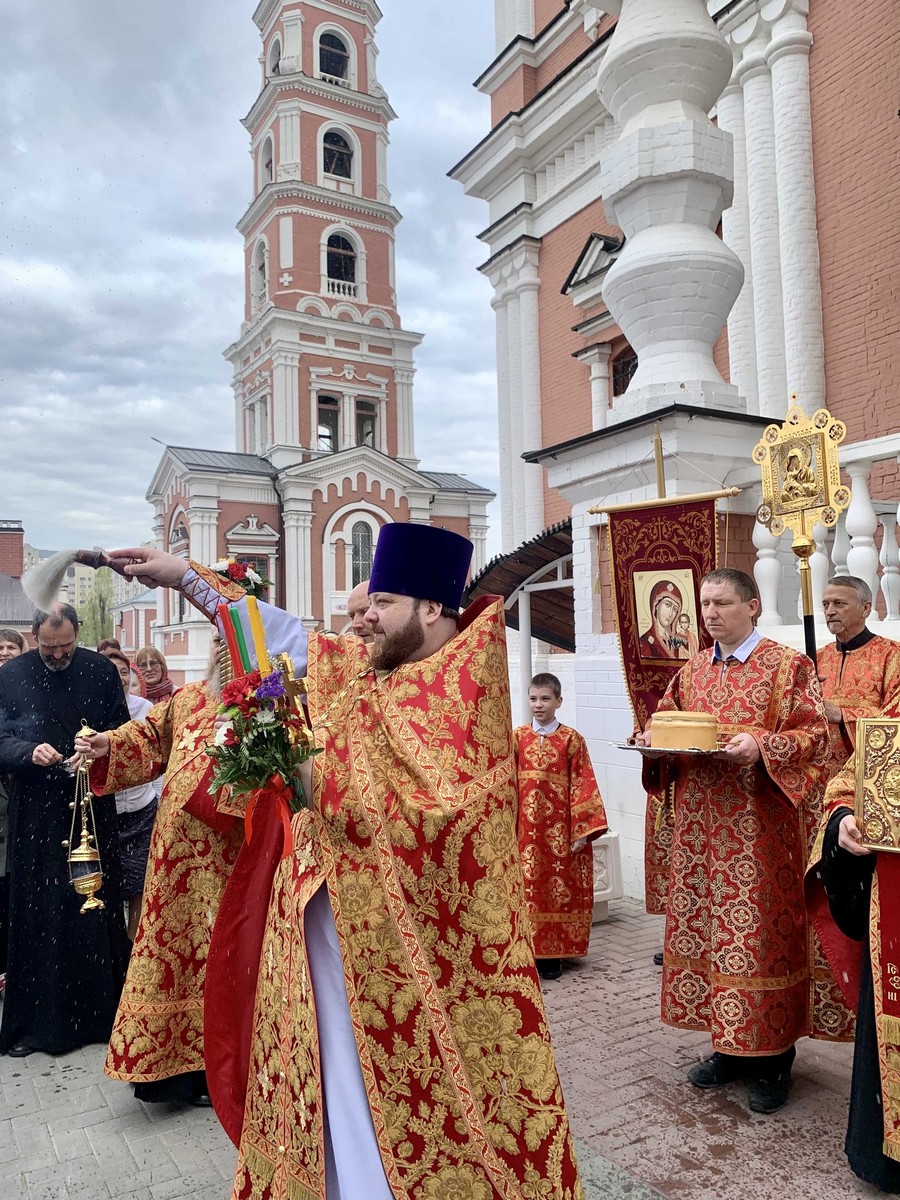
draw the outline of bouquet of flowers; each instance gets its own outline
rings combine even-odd
[[[235,583],[244,588],[246,593],[259,599],[263,597],[266,589],[272,586],[272,581],[259,575],[246,561],[227,558],[214,563],[212,569],[230,582]]]
[[[309,805],[298,774],[299,765],[318,753],[302,712],[293,703],[285,687],[284,672],[279,669],[263,677],[257,669],[225,685],[218,713],[228,719],[218,727],[213,745],[206,751],[216,764],[211,783],[216,790],[229,785],[235,794],[280,791],[294,813]]]

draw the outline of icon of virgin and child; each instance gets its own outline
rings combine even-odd
[[[640,658],[653,659],[688,659],[698,652],[699,644],[696,629],[685,598],[688,593],[687,581],[668,577],[657,578],[647,593],[643,588],[639,588],[639,574],[635,575],[636,597],[644,590],[644,603],[638,603],[639,627],[644,627],[639,639]],[[680,576],[682,572],[672,573]]]

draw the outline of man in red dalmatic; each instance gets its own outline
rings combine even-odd
[[[553,674],[543,673],[533,676],[528,694],[533,723],[514,730],[518,788],[518,839],[538,971],[543,979],[558,979],[562,973],[562,958],[582,958],[588,952],[593,904],[593,869],[591,841],[607,831],[608,823],[584,739],[572,728],[561,724],[555,715],[562,703],[561,681]]]
[[[472,551],[471,542],[447,530],[402,522],[381,527],[369,584],[371,648],[358,637],[307,633],[300,621],[260,604],[269,652],[290,654],[299,676],[308,660],[309,714],[320,752],[311,762],[310,807],[293,815],[289,849],[255,910],[241,890],[245,857],[266,839],[255,809],[251,842],[242,849],[219,914],[213,945],[234,946],[260,909],[267,913],[251,972],[234,970],[232,987],[213,987],[213,959],[207,977],[207,1070],[215,1109],[240,1146],[233,1200],[487,1200],[525,1197],[584,1200],[534,962],[516,839],[516,793],[502,600],[488,596],[458,615]],[[214,616],[224,589],[209,573],[158,551],[119,551],[140,579],[178,588]],[[210,1017],[218,1023],[218,1044],[235,1047],[221,1088],[210,1060]],[[249,1012],[250,1038],[243,1052],[242,1011]]]
[[[823,595],[823,607],[827,625],[836,640],[817,651],[818,667],[829,725],[830,757],[830,775],[841,769],[855,749],[855,726],[857,718],[878,715],[900,686],[900,644],[871,632],[866,626],[872,607],[872,593],[867,583],[854,576],[836,576],[829,579]]]
[[[713,648],[696,654],[674,678],[657,710],[701,711],[716,716],[721,750],[714,756],[686,758],[664,752],[645,764],[645,786],[658,787],[674,782],[675,820],[667,905],[662,988],[662,1020],[675,1027],[710,1031],[714,1054],[692,1068],[687,1078],[698,1088],[714,1088],[744,1078],[751,1111],[771,1114],[786,1103],[796,1040],[808,1035],[847,1040],[852,1034],[852,1016],[826,967],[805,914],[803,880],[807,854],[821,817],[823,790],[828,777],[827,724],[815,668],[808,658],[759,635],[754,623],[760,604],[754,580],[742,571],[723,568],[706,575],[700,590],[702,620],[715,641]]]

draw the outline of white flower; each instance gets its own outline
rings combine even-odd
[[[275,722],[275,715],[273,711],[269,709],[263,709],[255,714],[252,719],[253,723],[263,725],[267,725]]]
[[[226,559],[222,559],[213,564],[212,569],[218,572],[226,571],[229,565],[230,560]]]
[[[233,729],[233,723],[229,721],[217,726],[214,738],[214,744],[218,747],[224,747],[226,735]]]
[[[246,579],[250,581],[254,586],[261,585],[262,581],[261,576],[256,573],[253,569],[248,567],[246,575]]]

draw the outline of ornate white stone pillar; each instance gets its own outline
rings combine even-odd
[[[778,595],[782,572],[782,568],[777,556],[779,541],[762,523],[754,522],[752,537],[754,545],[757,549],[757,558],[753,572],[760,595],[761,606],[758,621],[759,626],[775,626],[783,623],[778,607]]]
[[[396,402],[397,430],[397,458],[410,462],[415,461],[414,438],[413,391],[415,371],[411,365],[394,365],[394,375]]]
[[[873,538],[878,525],[878,518],[871,500],[869,489],[870,462],[861,461],[848,464],[845,468],[850,477],[852,497],[845,514],[846,529],[851,541],[851,546],[847,556],[847,569],[850,574],[864,580],[870,587],[874,595],[877,591],[878,552]]]
[[[771,72],[778,196],[781,270],[784,312],[787,393],[796,392],[809,413],[825,404],[824,337],[817,228],[810,99],[809,54],[813,39],[806,26],[810,0],[775,0],[763,6],[763,13],[774,22],[766,57]]]
[[[593,345],[576,354],[577,358],[590,368],[590,380],[592,415],[592,430],[599,430],[606,427],[609,412],[611,343]]]
[[[303,16],[301,8],[284,13],[282,20],[284,32],[284,42],[280,64],[280,74],[288,74],[300,72],[303,68],[302,61],[302,28]],[[308,71],[307,73],[314,76],[316,71]]]
[[[850,550],[850,540],[846,527],[846,512],[839,519],[835,529],[831,555],[832,567],[832,573],[836,575],[844,575],[848,574],[847,558]]]
[[[494,285],[500,288],[491,303],[496,315],[496,347],[498,394],[498,420],[500,476],[501,525],[502,547],[504,551],[514,549],[512,462],[509,366],[509,323],[508,304],[509,296],[501,277]]]
[[[536,252],[533,257],[529,255],[518,284],[520,316],[521,404],[522,450],[536,450],[542,447],[539,320],[539,295],[540,281],[536,276]],[[521,464],[524,499],[523,530],[520,541],[540,533],[544,527],[544,473],[541,466],[523,462]]]
[[[288,501],[283,512],[285,534],[284,545],[284,568],[285,586],[284,607],[288,612],[305,619],[311,619],[313,612],[311,578],[311,546],[310,539],[312,520],[312,512],[287,507]]]
[[[279,148],[277,174],[277,180],[301,180],[300,153],[300,127],[301,117],[299,108],[295,111],[282,112],[279,118]],[[288,266],[292,264],[282,262],[281,266]]]
[[[607,274],[602,295],[638,355],[639,365],[624,399],[618,402],[610,417],[618,420],[646,410],[647,404],[679,400],[720,410],[741,411],[745,406],[735,386],[725,384],[712,359],[712,348],[740,291],[744,273],[738,256],[715,235],[719,220],[732,199],[733,161],[731,135],[713,125],[708,115],[732,75],[732,53],[709,14],[704,0],[622,0],[621,14],[597,75],[600,98],[623,132],[603,158],[600,185],[607,214],[626,234],[625,247]]]
[[[300,353],[296,352],[279,350],[273,356],[272,402],[273,406],[273,434],[274,444],[284,446],[300,446],[299,425],[299,373]]]
[[[774,123],[771,78],[765,55],[768,38],[764,27],[755,23],[751,29],[743,27],[733,34],[736,44],[743,45],[743,55],[736,72],[744,97],[747,180],[759,410],[763,415],[777,417],[787,410],[789,394],[786,385],[784,326],[780,257],[778,194],[776,180]],[[743,43],[739,40],[749,33],[753,38]]]
[[[887,621],[900,618],[900,565],[898,565],[898,547],[896,535],[896,517],[892,515],[879,518],[882,528],[882,543],[879,557],[882,569],[881,582],[881,590],[885,600]]]
[[[510,415],[510,442],[511,494],[512,502],[511,517],[512,539],[509,549],[513,549],[524,540],[525,518],[525,506],[523,462],[521,456],[524,449],[524,434],[520,408],[522,395],[522,369],[520,297],[514,290],[509,296],[507,307],[509,405]]]
[[[757,380],[756,347],[747,180],[747,166],[743,92],[733,76],[717,104],[717,126],[731,134],[734,148],[734,202],[722,213],[723,239],[734,251],[745,268],[744,285],[727,320],[730,378],[746,401],[748,412],[759,413]]]
[[[217,540],[218,516],[218,501],[216,497],[191,497],[188,510],[190,557],[203,565],[210,566],[218,559]]]

